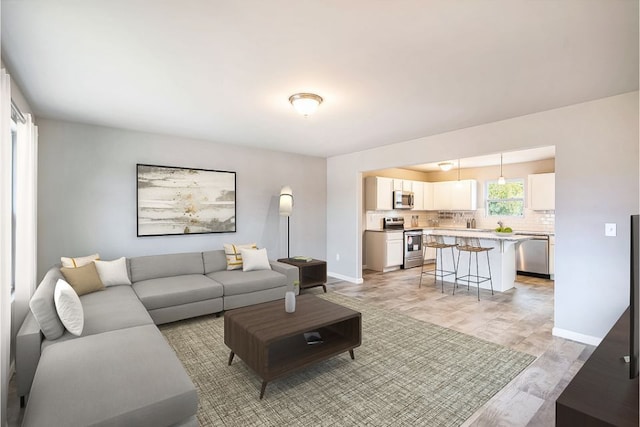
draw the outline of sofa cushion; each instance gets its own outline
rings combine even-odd
[[[84,314],[82,304],[78,295],[68,283],[61,279],[59,279],[56,284],[54,292],[54,302],[60,319],[67,330],[72,334],[77,336],[81,335],[84,324]]]
[[[204,274],[204,267],[202,253],[198,252],[196,253],[185,253],[135,257],[130,259],[131,280],[135,283],[143,280],[193,274]]]
[[[150,310],[184,304],[222,297],[223,293],[222,285],[201,274],[188,275],[159,278],[141,281],[133,284],[133,288],[147,310]]]
[[[261,249],[239,249],[242,255],[243,261],[243,265],[242,270],[245,272],[249,271],[264,270],[271,270],[270,264],[266,250],[266,247]]]
[[[244,271],[220,271],[207,274],[207,276],[220,283],[224,288],[224,295],[234,295],[274,288],[287,285],[287,279],[285,275],[272,270]]]
[[[58,316],[54,302],[54,290],[58,279],[65,280],[59,268],[53,266],[45,275],[43,279],[38,286],[29,302],[29,306],[40,328],[47,339],[54,340],[62,336],[65,331],[64,327]]]
[[[74,268],[83,266],[100,259],[99,255],[100,254],[96,253],[91,255],[80,257],[61,257],[61,261],[62,267],[70,268]]]
[[[84,313],[84,326],[81,336],[83,337],[120,329],[144,325],[151,325],[155,323],[136,294],[130,286],[124,285],[122,286],[111,286],[100,292],[87,294],[80,297]],[[43,348],[72,339],[76,338],[67,331],[61,337],[54,341],[46,340],[41,344]]]
[[[202,253],[204,264],[204,273],[206,274],[217,271],[222,271],[227,269],[226,255],[224,250],[214,250]]]
[[[110,261],[104,261],[98,260],[94,261],[97,271],[101,281],[105,287],[120,285],[131,285],[131,281],[129,277],[127,262],[125,257],[123,257]]]
[[[242,255],[240,251],[242,249],[257,249],[257,245],[255,243],[245,244],[238,244],[240,245],[224,243],[223,245],[225,253],[227,264],[227,270],[231,270],[242,269],[243,264]]]
[[[196,390],[177,357],[157,328],[153,324],[98,334],[73,340],[47,348],[43,352],[35,375],[22,426],[155,426],[176,424],[194,415],[197,410],[198,400]]]
[[[70,284],[79,296],[93,292],[103,290],[104,286],[100,278],[95,265],[93,261],[90,263],[80,267],[72,268],[62,267],[60,270],[68,283]]]

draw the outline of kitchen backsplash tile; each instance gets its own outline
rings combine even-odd
[[[445,227],[466,227],[467,219],[476,218],[476,229],[492,229],[498,227],[497,222],[502,221],[504,226],[508,226],[517,231],[524,231],[555,232],[555,211],[536,211],[525,209],[524,217],[485,217],[485,209],[481,208],[474,211],[463,212],[455,211],[367,211],[365,215],[366,229],[382,229],[383,219],[389,216],[397,216],[404,217],[406,226],[412,225],[412,217],[418,215],[418,225],[422,227],[440,226]]]

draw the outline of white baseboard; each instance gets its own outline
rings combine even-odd
[[[327,272],[327,275],[341,280],[356,284],[361,284],[364,282],[362,278],[355,278],[336,273],[331,272]]]
[[[591,345],[597,346],[601,343],[602,339],[597,337],[578,333],[573,331],[563,329],[555,327],[552,330],[552,335],[571,340]]]

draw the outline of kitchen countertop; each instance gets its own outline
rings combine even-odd
[[[486,231],[470,229],[431,229],[431,235],[438,235],[450,237],[470,237],[487,240],[511,241],[514,242],[522,241],[531,239],[532,236],[511,234],[509,235],[499,235],[492,231]]]
[[[492,229],[469,229],[461,227],[441,227],[419,226],[417,227],[408,227],[403,230],[395,229],[368,229],[365,231],[382,232],[391,232],[414,231],[420,230],[436,232],[435,234],[451,236],[471,237],[475,237],[494,240],[511,240],[515,241],[526,240],[526,236],[555,236],[554,232],[515,230],[513,235],[507,236],[502,236],[496,235]],[[448,232],[454,232],[457,234],[445,234]],[[467,235],[466,233],[471,233]]]

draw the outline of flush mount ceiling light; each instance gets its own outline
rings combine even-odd
[[[318,95],[311,93],[297,93],[289,96],[289,101],[298,112],[302,115],[306,117],[316,112],[319,105],[323,102],[323,98]]]
[[[500,185],[504,185],[506,182],[505,178],[504,178],[502,169],[503,167],[503,155],[501,152],[500,159],[500,176],[498,179],[498,184]]]
[[[438,165],[442,171],[448,171],[452,169],[453,165],[453,163],[449,162],[442,162],[444,163],[439,163]]]

